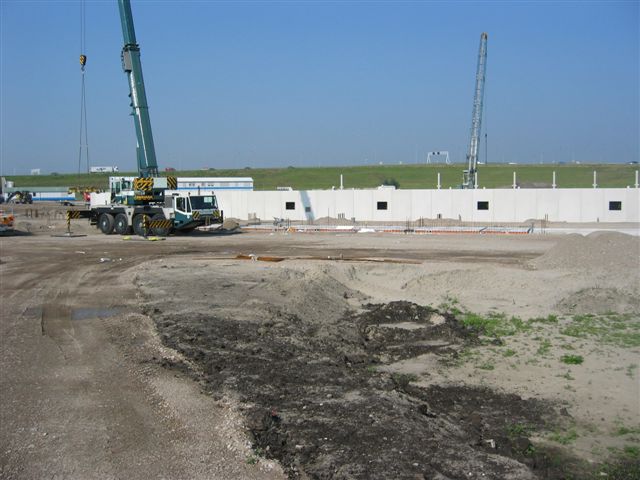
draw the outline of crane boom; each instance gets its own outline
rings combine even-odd
[[[145,89],[140,58],[140,49],[136,39],[130,0],[118,0],[124,43],[121,56],[123,69],[127,75],[129,84],[132,112],[134,119],[137,141],[137,161],[138,169],[140,177],[154,177],[158,175],[158,169]]]
[[[477,178],[476,173],[481,130],[484,90],[486,71],[487,49],[487,42],[488,36],[486,32],[481,34],[476,76],[470,140],[467,156],[468,168],[464,171],[463,184],[463,188],[477,188]]]

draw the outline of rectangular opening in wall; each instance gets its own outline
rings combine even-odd
[[[622,202],[620,201],[610,201],[609,204],[609,210],[612,211],[621,211],[622,209]]]
[[[378,201],[377,204],[377,210],[386,210],[388,209],[388,205],[386,201]]]
[[[487,201],[478,201],[477,204],[477,210],[489,210],[489,202]]]
[[[309,206],[305,206],[305,213],[310,213],[311,211],[311,207]]]
[[[285,209],[288,210],[295,210],[295,202],[286,202],[285,205]]]

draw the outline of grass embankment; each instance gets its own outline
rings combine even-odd
[[[344,188],[374,188],[386,181],[396,181],[400,189],[432,189],[437,187],[437,174],[441,173],[441,189],[456,188],[461,184],[463,166],[459,164],[453,165],[389,165],[326,167],[310,167],[222,169],[171,172],[173,176],[188,177],[253,177],[255,190],[272,190],[279,186],[291,187],[296,190],[325,189],[339,186],[341,173],[344,179]],[[484,165],[479,167],[479,183],[482,188],[512,188],[514,171],[517,176],[517,181],[522,187],[541,186],[551,187],[553,171],[556,171],[556,183],[558,188],[590,188],[593,183],[593,172],[597,170],[597,183],[600,188],[628,187],[634,184],[637,165],[604,164],[600,165]],[[59,174],[35,176],[9,176],[5,178],[15,182],[15,187],[26,186],[32,187],[45,186],[92,187],[103,189],[107,187],[109,174]],[[136,172],[120,172],[124,176],[135,176]]]

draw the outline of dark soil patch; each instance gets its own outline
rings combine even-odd
[[[568,478],[564,472],[570,463],[558,461],[560,455],[539,451],[526,436],[557,420],[553,408],[547,404],[481,388],[432,386],[424,389],[414,385],[410,376],[394,375],[378,371],[377,366],[429,352],[447,357],[453,355],[463,346],[477,342],[477,333],[466,328],[450,315],[407,302],[394,302],[386,305],[370,305],[368,311],[316,324],[283,312],[267,313],[271,318],[241,321],[204,315],[192,316],[153,314],[163,341],[199,366],[201,373],[193,373],[210,393],[219,395],[231,392],[249,406],[245,413],[257,453],[280,461],[291,478],[357,478],[484,479]]]

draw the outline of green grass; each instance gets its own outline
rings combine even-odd
[[[495,365],[487,361],[488,362],[486,362],[476,365],[476,368],[484,370],[493,370],[495,369]]]
[[[340,184],[340,174],[344,174],[344,188],[371,188],[379,186],[386,180],[395,180],[401,189],[432,189],[437,187],[437,174],[441,173],[441,186],[445,189],[458,187],[462,180],[463,164],[445,165],[406,164],[402,165],[375,165],[332,167],[312,167],[215,169],[171,172],[173,176],[190,177],[217,176],[253,177],[255,190],[272,190],[279,186],[289,186],[296,190],[329,189]],[[481,187],[492,188],[511,188],[515,170],[518,182],[524,185],[535,183],[552,185],[552,171],[556,171],[556,183],[559,188],[590,188],[593,182],[593,170],[598,172],[598,185],[603,188],[624,187],[634,184],[634,173],[639,167],[635,165],[606,164],[600,165],[495,165],[479,166],[479,182]],[[14,182],[16,187],[58,186],[107,188],[109,174],[59,174],[34,176],[5,176]],[[123,176],[136,176],[136,171],[118,173]]]
[[[563,445],[567,445],[574,442],[578,437],[578,435],[574,429],[564,432],[560,432],[558,431],[554,432],[550,435],[549,439],[555,442],[559,443]]]
[[[584,358],[582,356],[578,355],[564,355],[561,357],[561,361],[566,364],[576,365],[580,365],[584,362]]]
[[[516,424],[507,425],[506,430],[509,437],[524,436],[528,436],[532,433],[533,429],[532,425],[516,423]]]
[[[530,319],[529,321],[534,323],[553,324],[557,324],[558,322],[558,317],[555,315],[551,314],[546,317],[538,317]]]
[[[640,434],[640,426],[636,427],[628,427],[624,425],[622,425],[618,427],[619,428],[615,431],[615,435],[620,436],[622,436],[630,434]]]
[[[550,341],[546,339],[544,340],[543,340],[540,346],[537,350],[537,354],[543,356],[549,353],[550,349],[552,345]]]
[[[520,318],[516,317],[509,317],[502,313],[491,313],[485,316],[469,312],[460,315],[459,320],[467,327],[473,328],[483,335],[494,337],[510,336],[520,332],[529,330],[530,326]]]
[[[578,338],[596,337],[604,343],[624,347],[640,347],[640,320],[637,315],[608,313],[604,315],[593,315],[589,314],[573,316],[571,323],[564,328],[560,330],[561,334]]]
[[[633,445],[628,445],[623,448],[623,454],[627,456],[635,459],[639,459],[640,457],[640,447]]]

